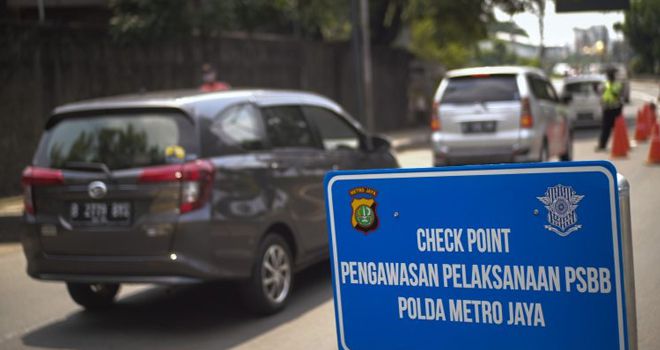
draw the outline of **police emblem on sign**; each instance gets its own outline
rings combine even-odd
[[[358,187],[350,190],[349,193],[352,198],[350,203],[352,208],[351,221],[353,227],[358,230],[366,234],[367,232],[375,230],[378,226],[378,217],[376,213],[376,203],[375,198],[377,194],[375,190],[365,187]]]
[[[578,204],[584,197],[584,195],[577,195],[572,187],[559,184],[555,186],[547,188],[544,197],[537,197],[545,206],[548,211],[547,217],[549,225],[543,226],[548,230],[556,233],[561,236],[566,236],[582,227],[581,225],[577,224],[577,215],[576,211]]]

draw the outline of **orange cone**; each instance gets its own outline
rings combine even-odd
[[[656,123],[653,128],[651,137],[651,141],[649,150],[648,161],[649,164],[660,164],[660,126]]]
[[[649,136],[649,128],[650,126],[644,113],[640,109],[637,114],[636,126],[635,135],[635,141],[642,142],[647,140]]]
[[[619,115],[616,120],[622,120],[621,124],[624,131],[622,134],[622,136],[624,140],[624,144],[626,148],[626,152],[630,151],[631,149],[631,145],[629,137],[629,135],[626,122],[623,115]]]
[[[626,157],[629,149],[630,149],[625,122],[623,117],[620,116],[615,119],[615,125],[613,135],[611,155],[612,158],[617,158]]]

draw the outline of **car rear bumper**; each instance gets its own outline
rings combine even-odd
[[[73,256],[51,255],[41,253],[28,258],[27,274],[36,279],[75,282],[141,283],[178,284],[194,283],[209,280],[238,278],[235,273],[220,270],[208,263],[178,255],[173,254],[169,256],[124,256],[120,257],[106,256]]]
[[[204,227],[200,227],[193,223],[179,226],[172,249],[158,254],[131,255],[85,254],[73,254],[45,251],[40,240],[39,224],[28,224],[21,237],[24,251],[27,261],[27,274],[34,278],[44,280],[79,282],[138,283],[181,284],[215,280],[233,280],[247,278],[251,270],[252,256],[245,251],[250,251],[249,247],[236,248],[216,234],[214,244],[209,244],[210,233],[203,231]],[[222,250],[218,245],[227,249]]]
[[[492,148],[487,150],[472,150],[468,149],[458,150],[452,150],[448,153],[434,152],[434,165],[438,166],[443,165],[479,164],[490,164],[518,162],[534,161],[529,156],[529,149],[519,149],[513,150],[512,148],[500,149],[494,149]]]
[[[485,140],[471,144],[464,142],[457,137],[459,140],[455,140],[451,137],[447,137],[441,134],[433,134],[433,145],[434,165],[438,166],[443,165],[509,163],[512,162],[524,162],[537,160],[531,150],[532,146],[531,137],[517,138],[519,137],[510,137],[506,139],[490,140]]]

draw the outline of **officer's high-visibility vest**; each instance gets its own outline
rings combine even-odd
[[[607,108],[617,108],[621,106],[621,95],[622,85],[618,82],[613,82],[607,81],[605,84],[605,89],[602,95],[602,99],[603,105]]]

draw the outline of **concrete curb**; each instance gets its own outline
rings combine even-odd
[[[401,151],[410,149],[426,147],[430,146],[431,139],[430,141],[431,136],[429,132],[425,130],[413,130],[404,133],[388,134],[384,135],[390,140],[392,147],[395,151]]]

